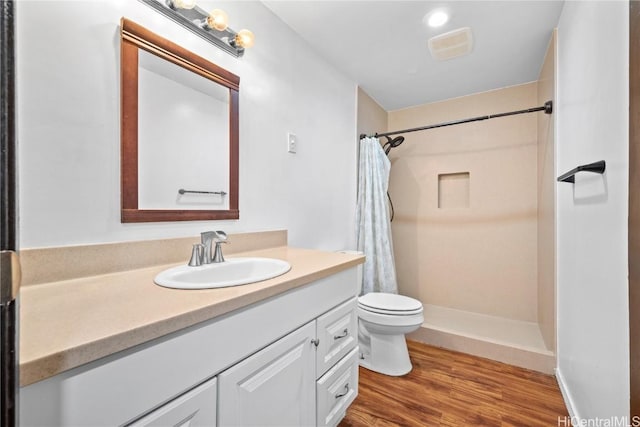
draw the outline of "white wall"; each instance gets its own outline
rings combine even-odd
[[[220,229],[231,232],[288,228],[290,245],[330,249],[354,246],[353,225],[355,200],[356,112],[356,85],[314,54],[301,39],[259,2],[198,1],[204,9],[220,7],[228,11],[232,29],[250,28],[256,36],[256,44],[241,60],[228,55],[139,2],[131,0],[86,1],[20,1],[17,10],[20,236],[22,248],[191,236],[208,229]],[[119,21],[123,15],[240,76],[240,221],[128,224],[120,224],[119,127]],[[298,154],[286,153],[286,132],[297,133],[299,143]]]
[[[557,172],[562,173],[578,165],[606,159],[607,167],[606,175],[579,174],[574,185],[557,183],[557,275],[558,297],[558,374],[573,415],[586,420],[629,415],[629,346],[627,256],[628,174],[628,2],[624,1],[572,1],[565,3],[558,30],[558,64],[559,70],[557,106]]]

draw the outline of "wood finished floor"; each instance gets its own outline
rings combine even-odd
[[[483,426],[554,427],[559,425],[557,417],[569,417],[557,384],[555,377],[490,360],[410,341],[407,341],[413,366],[412,372],[404,377],[390,377],[360,368],[359,394],[338,427],[351,427],[372,426],[379,427],[402,426]]]

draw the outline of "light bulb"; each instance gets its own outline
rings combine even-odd
[[[245,48],[249,48],[253,46],[255,41],[254,34],[250,30],[244,29],[238,32],[235,38],[235,43],[238,47]]]
[[[174,0],[172,1],[173,5],[177,8],[184,9],[190,9],[194,8],[196,4],[196,0]]]
[[[214,9],[216,10],[212,10],[206,19],[207,26],[208,26],[219,31],[223,31],[227,28],[228,24],[228,15],[223,11],[219,9]]]

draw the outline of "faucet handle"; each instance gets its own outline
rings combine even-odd
[[[220,242],[226,242],[228,238],[227,234],[223,231],[219,230],[214,232],[215,234],[215,239]]]
[[[215,244],[214,255],[213,253],[212,262],[214,263],[218,263],[225,262],[225,260],[222,251],[221,244],[226,244],[229,242],[223,241],[216,241]]]
[[[200,266],[202,263],[204,249],[204,245],[202,244],[194,244],[192,249],[192,253],[191,258],[188,264],[190,266]]]

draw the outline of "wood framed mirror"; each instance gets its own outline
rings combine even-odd
[[[239,77],[170,41],[123,17],[121,23],[121,223],[238,219],[239,178],[239,121],[238,117]]]

